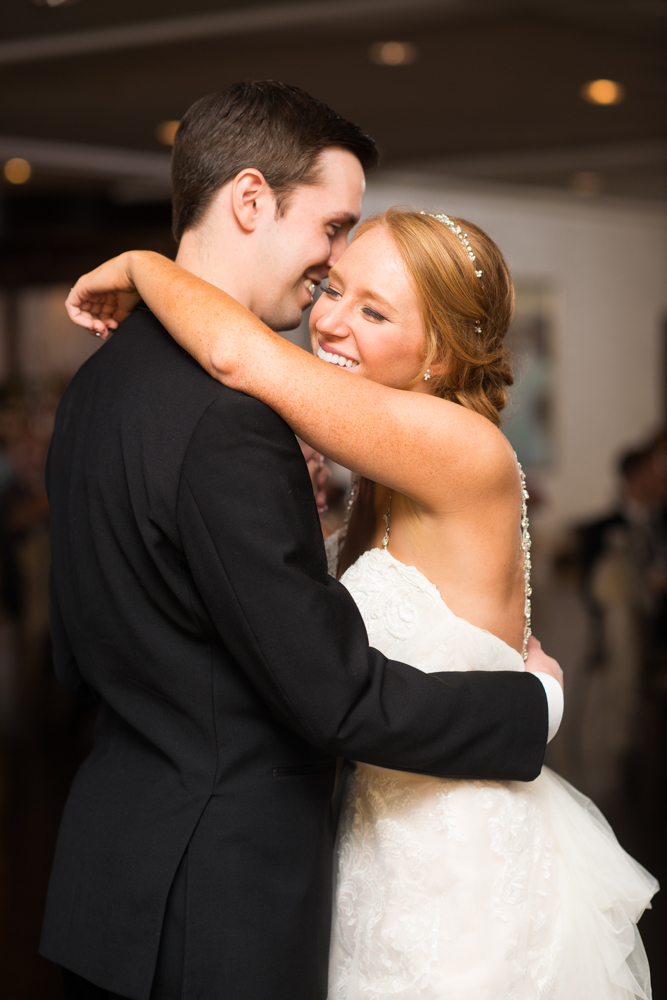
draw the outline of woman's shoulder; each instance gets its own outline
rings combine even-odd
[[[442,404],[448,411],[441,421],[433,421],[436,440],[436,453],[444,471],[459,478],[464,489],[470,489],[471,483],[484,490],[496,492],[515,491],[519,478],[518,461],[512,445],[498,426],[485,416],[451,401],[434,399],[434,404]]]

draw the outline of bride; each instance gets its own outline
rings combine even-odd
[[[364,223],[331,274],[311,317],[312,356],[279,337],[224,292],[151,252],[129,252],[78,280],[67,304],[73,319],[104,337],[129,313],[138,292],[169,332],[213,377],[270,405],[309,444],[358,475],[348,527],[328,542],[330,565],[356,599],[374,647],[426,671],[490,664],[497,670],[522,670],[530,635],[530,548],[523,476],[508,442],[497,427],[512,373],[503,342],[512,316],[514,288],[499,248],[476,225],[460,220],[393,209]],[[337,885],[330,957],[330,1000],[623,1000],[651,997],[648,964],[636,926],[658,883],[621,849],[607,823],[593,804],[547,768],[531,783],[443,779],[388,770],[358,762],[347,786],[339,833]]]

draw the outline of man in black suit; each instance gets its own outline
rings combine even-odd
[[[371,650],[358,610],[346,589],[329,575],[307,467],[291,429],[266,405],[214,382],[171,338],[147,309],[139,307],[118,333],[77,373],[60,404],[48,467],[53,543],[52,626],[57,675],[70,693],[96,699],[98,716],[94,748],[76,776],[63,816],[44,921],[42,954],[65,967],[66,996],[152,1000],[325,1000],[334,830],[332,802],[336,756],[443,776],[531,780],[540,772],[549,722],[549,677],[491,672],[425,674]],[[278,83],[242,84],[194,104],[181,123],[174,150],[174,210],[180,263],[232,293],[277,330],[293,327],[310,301],[310,285],[325,277],[360,213],[364,173],[377,158],[372,139],[306,94]],[[557,675],[558,666],[538,652],[533,668]]]

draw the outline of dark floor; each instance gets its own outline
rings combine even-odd
[[[72,778],[89,745],[91,720],[74,717],[55,725],[50,722],[38,729],[32,725],[27,732],[5,739],[0,747],[0,805],[2,822],[0,829],[0,997],[4,1000],[59,1000],[62,996],[60,969],[38,956],[40,926],[52,856],[60,817]]]
[[[61,718],[28,727],[27,731],[6,739],[0,747],[0,789],[2,816],[0,851],[0,997],[4,1000],[61,1000],[60,970],[37,955],[40,924],[50,864],[59,818],[71,779],[89,744],[90,719]],[[609,817],[623,845],[667,886],[667,856],[664,833],[667,818],[664,797],[656,795],[638,805],[630,792]],[[642,918],[641,929],[653,971],[654,1000],[667,1000],[667,893],[658,895],[654,908]]]

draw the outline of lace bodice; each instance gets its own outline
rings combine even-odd
[[[473,644],[482,641],[465,631],[476,627],[456,617],[444,603],[437,589],[414,567],[409,567],[392,558],[392,562],[384,563],[375,557],[369,565],[364,564],[357,574],[349,578],[348,573],[353,572],[369,553],[365,552],[354,566],[350,567],[342,580],[357,598],[348,581],[355,580],[366,570],[369,575],[369,584],[374,592],[378,590],[378,574],[387,571],[393,584],[400,575],[402,579],[402,591],[406,596],[412,587],[413,595],[409,603],[413,604],[417,592],[424,594],[430,592],[432,602],[444,604],[445,613],[443,624],[447,628],[458,622]],[[521,482],[521,542],[524,576],[524,626],[522,660],[526,660],[528,639],[532,633],[531,620],[531,542],[527,503],[529,498],[525,474],[517,458],[517,465]],[[325,544],[330,575],[336,576],[340,552],[345,538],[348,519],[355,501],[360,478],[354,475],[348,497],[345,525],[326,540]],[[388,546],[390,538],[392,497],[390,493],[388,508],[383,516],[385,531],[380,550],[371,550],[389,555]],[[396,610],[401,602],[395,594],[392,600]],[[497,667],[492,666],[485,669],[518,669],[511,666]],[[441,669],[475,669],[467,666],[440,668]],[[380,585],[379,589],[388,593],[391,587]],[[402,614],[412,614],[405,607]],[[368,630],[371,635],[369,622],[365,621]],[[372,642],[386,653],[385,649],[378,644]],[[376,608],[373,612],[374,618],[378,617]],[[370,578],[373,574],[375,579],[371,585]],[[397,634],[391,633],[397,639]]]
[[[524,670],[524,663],[520,654],[494,635],[455,615],[443,600],[438,590],[420,571],[399,561],[386,549],[367,550],[343,575],[341,581],[354,597],[364,620],[371,644],[389,657],[409,663],[425,672],[476,670]]]

